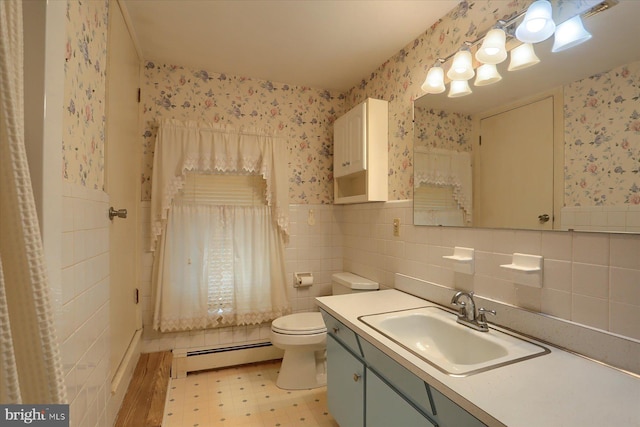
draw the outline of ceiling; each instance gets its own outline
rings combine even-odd
[[[355,86],[379,66],[423,33],[435,22],[458,4],[458,0],[188,0],[120,0],[143,59],[192,68],[295,85],[346,91]]]

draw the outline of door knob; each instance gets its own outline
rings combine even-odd
[[[117,210],[110,206],[109,210],[108,215],[109,213],[109,219],[112,220],[116,217],[121,218],[127,218],[127,210],[125,209],[119,209]]]
[[[542,214],[538,216],[538,219],[540,223],[545,223],[549,221],[550,220],[550,216],[547,214]]]

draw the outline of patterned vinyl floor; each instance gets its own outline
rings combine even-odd
[[[305,426],[324,427],[339,427],[328,412],[325,387],[310,390],[288,391],[279,389],[275,384],[280,364],[279,360],[255,364],[192,373],[183,379],[171,379],[168,392],[163,427],[206,427],[210,426],[259,427],[301,427]]]

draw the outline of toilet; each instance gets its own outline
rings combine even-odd
[[[288,390],[309,389],[320,387],[326,385],[326,338],[327,330],[320,312],[305,312],[283,316],[274,320],[271,326],[271,341],[274,346],[284,350],[284,356],[276,384],[279,388]],[[378,283],[349,272],[341,272],[332,275],[332,294],[336,295],[378,290]]]

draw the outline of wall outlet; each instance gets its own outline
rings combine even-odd
[[[395,236],[399,236],[400,234],[400,219],[398,218],[394,218],[393,221],[393,235]]]

